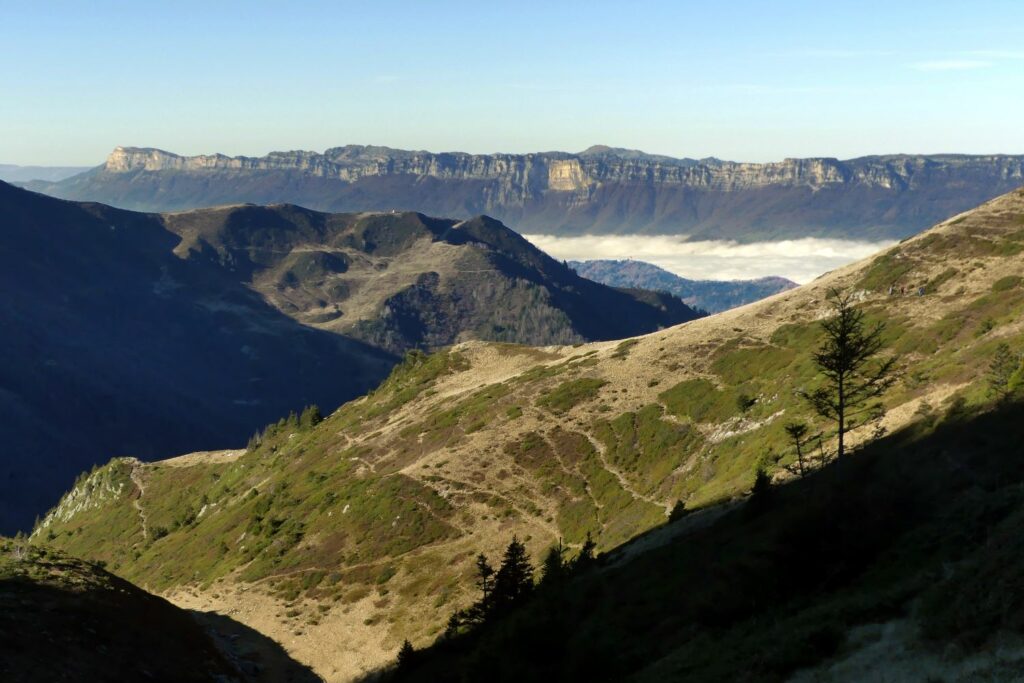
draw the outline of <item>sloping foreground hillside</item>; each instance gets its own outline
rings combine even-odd
[[[872,444],[852,458],[757,494],[710,524],[698,524],[701,513],[662,526],[567,579],[545,574],[533,597],[506,617],[494,617],[478,630],[443,638],[433,647],[404,658],[399,669],[368,679],[395,681],[521,681],[525,680],[726,683],[741,681],[808,683],[850,683],[856,681],[986,683],[1024,680],[1024,462],[1019,456],[1020,422],[1024,415],[1024,400],[918,419],[908,428]]]
[[[67,556],[56,551],[31,547],[21,541],[5,539],[0,540],[0,678],[8,683],[55,681],[126,681],[201,682],[242,680],[240,671],[217,651],[213,643],[187,612],[116,577],[97,566]]]
[[[604,551],[660,524],[679,499],[690,509],[735,499],[751,488],[755,464],[786,480],[794,458],[783,425],[797,418],[824,432],[819,453],[833,450],[828,424],[815,422],[797,391],[819,384],[810,356],[820,336],[819,320],[829,313],[825,295],[832,288],[855,294],[869,319],[887,322],[887,352],[899,354],[902,380],[885,397],[885,418],[852,434],[853,444],[924,421],[941,425],[951,416],[989,404],[986,373],[1002,343],[1018,355],[1023,343],[1024,193],[1019,191],[994,200],[874,257],[759,303],[641,337],[618,342],[538,349],[483,343],[464,344],[432,356],[412,355],[376,392],[344,406],[321,423],[285,420],[267,429],[246,451],[196,455],[148,465],[122,458],[86,476],[38,526],[34,536],[85,557],[106,559],[114,570],[183,604],[220,609],[281,641],[290,652],[331,680],[344,680],[392,657],[404,637],[421,646],[439,634],[452,611],[471,600],[474,556],[482,551],[493,557],[517,533],[535,558],[560,537],[577,548],[589,531]],[[704,525],[729,507],[694,516]]]
[[[316,402],[327,411],[377,385],[407,348],[427,349],[470,339],[546,344],[617,338],[655,330],[698,316],[675,296],[615,289],[581,278],[499,223],[485,217],[460,222],[414,214],[324,214],[292,206],[235,206],[166,215],[132,213],[97,204],[65,202],[0,183],[0,328],[0,409],[12,419],[0,422],[0,439],[7,446],[0,460],[0,531],[29,527],[33,516],[51,505],[79,471],[118,454],[150,459],[202,448],[241,445],[255,429],[278,416]]]

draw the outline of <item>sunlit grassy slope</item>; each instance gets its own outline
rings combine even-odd
[[[471,342],[431,356],[413,355],[376,391],[339,409],[316,427],[283,421],[244,452],[211,454],[149,464],[119,459],[85,477],[37,527],[35,537],[79,555],[108,561],[112,570],[155,590],[225,596],[241,604],[279,605],[261,623],[329,678],[342,680],[353,668],[330,669],[330,661],[356,661],[355,672],[391,656],[404,637],[423,644],[439,632],[451,611],[469,600],[474,554],[496,552],[516,533],[536,556],[560,537],[573,546],[590,532],[604,551],[660,524],[678,499],[695,508],[740,497],[750,488],[755,464],[766,465],[780,481],[794,458],[782,427],[791,420],[804,420],[823,433],[822,451],[832,448],[829,425],[815,421],[798,392],[818,385],[810,353],[816,345],[829,289],[853,292],[870,319],[886,322],[887,351],[900,354],[901,382],[885,397],[886,415],[880,426],[889,433],[919,421],[942,422],[950,411],[987,404],[985,372],[996,347],[1005,342],[1019,353],[1024,339],[1024,192],[1016,191],[952,219],[875,257],[759,303],[635,339],[565,347],[532,348]],[[294,633],[324,624],[340,630],[332,650]],[[856,446],[878,431],[875,425],[852,434]]]

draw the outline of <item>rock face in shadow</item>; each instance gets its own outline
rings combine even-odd
[[[461,218],[487,213],[523,232],[558,234],[682,234],[704,239],[770,240],[791,237],[820,236],[866,239],[901,239],[1024,183],[1024,155],[887,155],[844,160],[829,158],[792,159],[762,164],[674,158],[600,146],[575,154],[561,152],[481,155],[398,150],[384,147],[351,145],[322,152],[275,152],[263,157],[227,157],[220,154],[186,157],[151,148],[116,147],[103,166],[59,182],[34,181],[27,186],[61,198],[102,201],[119,207],[150,211],[178,210],[229,203],[294,203],[325,211],[408,210]]]

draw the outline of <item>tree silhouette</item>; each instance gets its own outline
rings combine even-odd
[[[447,628],[452,634],[457,633],[462,625],[482,624],[487,618],[494,607],[493,594],[495,570],[490,564],[485,554],[481,553],[476,557],[476,569],[477,573],[476,584],[481,593],[481,598],[470,607],[453,615]]]
[[[485,605],[488,604],[492,587],[492,581],[495,571],[484,554],[480,553],[477,557],[476,561],[477,575],[477,586],[481,592],[481,603]]]
[[[506,550],[500,566],[495,574],[491,596],[491,612],[504,613],[518,602],[529,596],[533,588],[533,568],[529,561],[525,547],[519,540],[515,535]]]
[[[882,334],[885,328],[882,322],[868,327],[864,318],[864,312],[854,306],[852,296],[833,289],[829,294],[833,315],[821,323],[826,338],[813,357],[816,365],[825,378],[826,385],[805,395],[811,406],[819,415],[837,423],[838,443],[837,457],[842,458],[845,453],[845,434],[857,425],[857,419],[866,413],[872,416],[877,415],[877,407],[868,403],[872,399],[879,397],[895,383],[896,357],[892,356],[882,359],[875,359],[884,345]]]
[[[566,579],[568,574],[568,569],[565,562],[565,549],[560,539],[558,544],[550,548],[545,556],[541,566],[541,574],[540,585],[547,589],[556,589],[562,585]]]
[[[593,539],[591,533],[588,531],[582,547],[579,553],[573,563],[573,568],[574,572],[582,572],[590,568],[595,562],[595,554],[596,544]]]
[[[792,422],[785,425],[785,430],[793,442],[797,454],[798,472],[801,477],[805,476],[806,470],[804,463],[804,457],[803,453],[804,439],[808,430],[807,424],[796,422]]]
[[[416,656],[416,652],[409,640],[407,639],[403,641],[397,655],[397,669],[403,672],[407,671],[411,666]]]

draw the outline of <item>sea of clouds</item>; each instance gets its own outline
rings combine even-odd
[[[631,259],[652,263],[684,278],[722,280],[750,279],[768,276],[781,276],[803,285],[826,272],[869,256],[891,245],[893,241],[873,242],[815,238],[804,238],[771,242],[739,243],[728,241],[701,241],[687,242],[675,236],[628,236],[622,235],[565,237],[533,234],[524,237],[555,258],[562,260]]]

